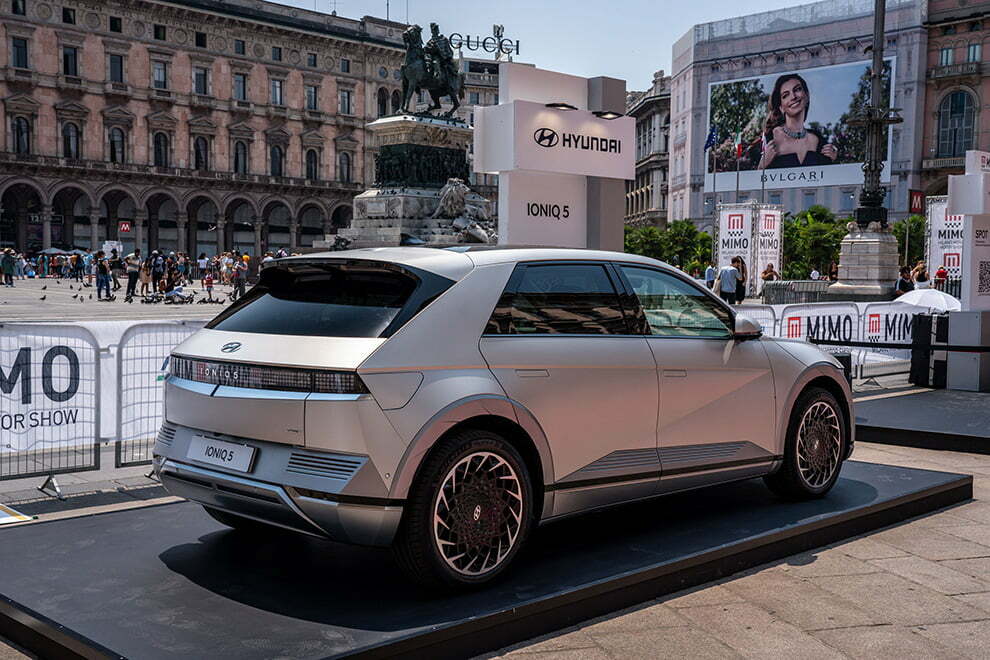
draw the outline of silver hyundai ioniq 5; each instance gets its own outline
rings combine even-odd
[[[350,543],[394,547],[398,562],[420,583],[450,587],[484,584],[504,572],[536,525],[602,507],[725,482],[762,477],[773,491],[790,498],[821,497],[833,487],[853,444],[851,391],[837,360],[808,343],[763,337],[758,324],[735,311],[674,268],[648,258],[619,253],[564,249],[484,249],[378,248],[283,258],[264,270],[256,287],[172,351],[166,381],[165,420],[155,444],[154,469],[169,492],[202,504],[210,515],[230,527],[256,532],[280,527]]]

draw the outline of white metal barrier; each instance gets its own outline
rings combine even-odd
[[[0,325],[0,480],[94,470],[99,468],[99,431],[101,388],[98,343],[87,329],[71,325],[18,323]]]
[[[117,349],[117,396],[118,406],[115,461],[116,467],[150,463],[152,447],[163,417],[164,394],[162,384],[164,373],[162,369],[166,359],[174,347],[202,327],[203,322],[182,321],[172,323],[160,322],[138,324],[127,329],[121,337]]]
[[[777,321],[775,311],[773,307],[769,305],[751,304],[739,305],[735,309],[745,314],[754,320],[758,321],[761,325],[765,334],[769,336],[777,336]]]

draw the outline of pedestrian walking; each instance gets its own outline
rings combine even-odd
[[[2,271],[4,285],[8,287],[14,287],[15,257],[11,248],[6,248],[0,258],[0,271]]]
[[[142,263],[139,271],[140,295],[144,296],[148,295],[153,291],[152,286],[152,259],[149,255]]]
[[[204,280],[208,271],[210,264],[205,252],[199,254],[197,261],[197,267],[198,271],[197,274],[201,283],[201,290],[205,288]]]
[[[731,261],[730,265],[721,268],[716,279],[716,286],[719,296],[730,305],[736,304],[737,287],[742,278],[739,267],[740,265],[740,257],[734,257]]]
[[[706,287],[710,290],[712,290],[714,286],[714,282],[717,276],[717,270],[711,262],[708,262],[707,266],[705,270],[705,281]]]
[[[737,267],[740,273],[740,277],[737,282],[736,291],[736,304],[742,304],[747,294],[747,286],[749,279],[747,265],[744,259],[741,256],[737,257],[738,262]]]
[[[111,267],[109,261],[106,257],[105,253],[101,250],[96,253],[94,261],[94,265],[96,273],[97,300],[103,300],[103,293],[106,293],[106,300],[113,300],[111,293]]]
[[[111,252],[111,256],[109,260],[110,269],[113,287],[113,291],[117,291],[122,287],[118,279],[118,275],[123,271],[124,265],[116,248],[113,248]]]
[[[125,294],[125,300],[129,302],[135,294],[136,286],[138,282],[142,263],[139,248],[135,248],[133,252],[129,254],[125,257],[125,263],[127,278],[127,286]]]

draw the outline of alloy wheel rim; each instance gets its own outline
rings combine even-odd
[[[444,477],[434,502],[433,530],[436,546],[445,562],[454,571],[465,576],[477,576],[491,571],[500,566],[515,545],[522,526],[523,506],[522,487],[516,472],[506,460],[493,452],[475,452],[459,460]]]
[[[841,428],[836,410],[828,402],[818,401],[807,408],[803,414],[797,437],[797,456],[798,468],[802,478],[809,487],[820,488],[830,481],[837,469],[840,462],[841,440]]]

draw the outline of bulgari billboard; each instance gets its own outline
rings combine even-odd
[[[747,190],[861,184],[866,153],[865,127],[856,122],[869,103],[871,61],[861,61],[836,65],[810,68],[749,78],[710,83],[708,135],[714,131],[715,145],[706,151],[705,190],[722,192],[738,189]],[[885,61],[882,78],[884,98],[890,100],[890,82],[894,77],[895,57]],[[890,139],[888,130],[885,138],[883,182],[890,181],[889,147]]]

